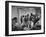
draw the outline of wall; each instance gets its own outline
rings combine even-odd
[[[16,7],[12,7],[12,17],[11,15],[12,18],[17,17],[18,17],[17,8]]]
[[[0,37],[6,37],[5,35],[5,0],[0,0]],[[45,34],[42,34],[42,35],[40,34],[40,35],[9,36],[9,37],[46,37],[46,32],[45,32]],[[44,2],[45,4],[46,0],[16,0],[16,1],[28,1],[28,2]],[[46,17],[45,18],[46,19]],[[15,1],[15,0],[14,0]],[[46,7],[46,6],[45,7]],[[46,9],[46,8],[45,8]],[[45,14],[46,14],[46,13]],[[45,20],[46,21],[46,20]],[[46,25],[45,26],[46,26]],[[45,27],[46,28],[46,27]],[[45,31],[46,31],[46,30]],[[8,36],[7,37],[8,37]]]

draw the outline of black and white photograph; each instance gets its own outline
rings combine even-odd
[[[7,13],[6,17],[7,17],[6,20],[8,20],[6,21],[7,22],[7,25],[6,26],[8,27],[6,29],[8,29],[8,31],[6,30],[6,33],[7,35],[19,35],[19,34],[41,34],[41,33],[44,33],[44,28],[45,28],[44,20],[45,21],[44,18],[46,18],[44,17],[44,13],[46,13],[44,12],[44,3],[34,3],[33,2],[31,3],[31,2],[15,2],[14,0],[13,2],[8,2],[7,0],[6,5],[8,5],[6,7],[7,10],[6,10]],[[9,33],[7,34],[7,32]],[[8,18],[8,19],[7,18]]]
[[[21,31],[34,30],[40,30],[41,28],[41,7],[28,7],[16,6],[12,6],[12,31]]]

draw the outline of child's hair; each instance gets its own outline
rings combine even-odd
[[[16,23],[17,21],[17,17],[15,17],[12,19],[12,23],[14,19]]]

